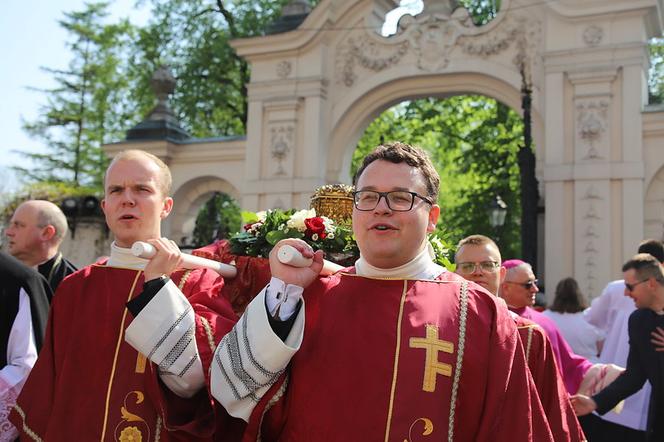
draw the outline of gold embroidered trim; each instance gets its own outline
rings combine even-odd
[[[157,417],[157,420],[155,428],[155,442],[159,442],[160,438],[161,429],[162,423],[161,417],[159,414]]]
[[[192,271],[191,270],[187,270],[182,276],[178,285],[178,289],[181,291],[182,291],[185,284]]]
[[[533,333],[533,329],[531,326],[528,330],[528,336],[526,350],[526,363],[528,363],[530,351],[531,349],[532,339]]]
[[[404,280],[402,296],[401,297],[397,325],[395,357],[394,359],[393,376],[390,397],[387,420],[385,435],[385,442],[389,442],[390,429],[393,409],[396,386],[400,352],[400,351],[402,320],[404,307],[407,291],[408,281]]]
[[[461,286],[459,304],[460,302],[459,325],[459,333],[457,354],[456,367],[454,375],[451,395],[450,410],[448,429],[448,441],[453,442],[454,438],[454,427],[456,406],[456,402],[462,368],[463,357],[465,348],[465,341],[468,305],[468,296],[467,292],[468,286],[468,282],[464,281]]]
[[[215,352],[216,348],[212,331],[211,326],[207,320],[207,319],[202,316],[199,316],[200,319],[207,336],[209,346],[212,353],[213,355]]]
[[[110,402],[111,391],[117,362],[117,359],[124,332],[124,326],[128,310],[125,308],[123,312],[120,328],[114,356],[112,368],[107,391],[104,415],[104,421],[102,429],[101,441],[105,440],[105,434],[108,421],[108,413]],[[137,271],[136,275],[128,295],[127,302],[130,301],[140,276],[142,275],[142,271]]]
[[[22,430],[35,441],[42,442],[44,442],[43,441],[33,430],[29,428],[26,422],[26,417],[25,413],[22,409],[18,404],[14,404],[14,408],[16,411],[21,417],[23,422],[22,423]]]
[[[284,381],[278,390],[268,402],[262,414],[258,428],[258,432],[256,442],[261,442],[262,438],[261,437],[261,430],[264,419],[269,410],[282,398],[286,391],[289,381],[289,377],[290,376],[286,375]]]

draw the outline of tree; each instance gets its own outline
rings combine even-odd
[[[193,245],[200,246],[209,244],[219,239],[230,238],[230,236],[240,230],[242,222],[241,211],[239,206],[235,200],[225,193],[215,192],[200,210],[196,218],[193,234]]]
[[[367,128],[354,153],[351,170],[354,174],[364,156],[378,144],[396,140],[419,146],[428,151],[441,177],[441,186],[439,200],[441,211],[439,229],[444,231],[452,243],[470,234],[481,233],[498,239],[499,245],[505,256],[518,256],[520,252],[519,222],[520,218],[519,173],[517,153],[522,142],[523,124],[518,114],[500,102],[483,96],[457,96],[442,100],[429,98],[404,102],[385,111]],[[509,208],[505,224],[500,232],[495,230],[489,224],[487,208],[496,195],[500,195]]]
[[[131,35],[131,26],[125,21],[118,24],[103,24],[102,20],[107,14],[107,3],[89,3],[83,11],[66,13],[60,24],[71,36],[68,46],[73,57],[65,70],[42,68],[52,74],[57,86],[44,91],[47,95],[47,103],[43,105],[37,120],[24,123],[24,129],[33,137],[41,140],[46,144],[48,151],[42,154],[38,153],[20,152],[32,161],[31,167],[14,167],[18,172],[31,180],[61,182],[74,186],[87,185],[100,189],[107,160],[101,149],[102,144],[120,139],[125,127],[128,110],[125,96],[128,92],[126,80],[123,76],[121,66],[125,58],[122,48]]]
[[[283,6],[289,0],[152,0],[153,14],[150,23],[140,31],[138,40],[132,56],[132,76],[139,79],[137,84],[139,107],[146,112],[153,100],[148,84],[151,74],[158,65],[167,64],[172,68],[178,83],[171,104],[183,127],[194,137],[204,137],[245,134],[248,102],[246,85],[250,82],[250,70],[245,60],[239,57],[228,43],[233,39],[264,35],[269,24],[278,18]]]

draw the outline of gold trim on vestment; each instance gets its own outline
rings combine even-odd
[[[391,388],[390,397],[385,434],[385,442],[389,442],[390,428],[391,424],[394,401],[397,379],[399,360],[400,353],[401,333],[403,313],[408,286],[408,280],[404,280],[402,296],[401,297],[398,318],[397,323],[396,344],[394,361],[392,385]]]
[[[284,395],[288,386],[289,382],[289,376],[287,373],[282,384],[278,389],[273,396],[268,402],[262,414],[258,427],[257,437],[256,442],[262,442],[261,432],[262,434],[262,427],[264,419],[268,412]]]
[[[26,422],[26,416],[24,411],[18,404],[14,404],[14,410],[20,415],[22,419],[22,428],[23,432],[33,439],[35,441],[40,442],[44,441],[30,428],[29,428]]]
[[[454,427],[456,406],[456,402],[462,368],[463,357],[465,348],[465,341],[468,305],[468,281],[463,281],[461,285],[459,302],[460,306],[459,321],[459,336],[458,341],[456,366],[454,371],[454,375],[451,394],[448,433],[448,441],[453,442],[454,438]]]
[[[528,334],[525,351],[526,362],[528,365],[530,349],[531,351],[532,338],[534,331],[537,326],[538,325],[532,324],[527,324],[529,325],[521,326],[517,327],[517,329],[528,329]]]
[[[186,270],[181,277],[180,281],[178,285],[178,289],[181,291],[183,291],[184,286],[186,282],[192,271],[193,270]]]
[[[214,355],[216,348],[212,331],[211,326],[207,320],[207,319],[202,316],[199,316],[200,319],[204,329],[208,340],[208,344],[213,355]]]
[[[104,421],[102,429],[101,441],[104,442],[108,418],[108,413],[110,402],[111,391],[120,347],[125,328],[124,326],[128,309],[125,306],[123,313],[117,342],[114,356],[112,368],[107,391],[104,415]],[[135,270],[137,273],[128,295],[127,302],[130,301],[137,283],[142,273],[142,270]]]

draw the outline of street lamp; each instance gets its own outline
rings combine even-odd
[[[492,228],[496,229],[500,228],[504,225],[507,212],[507,205],[498,194],[495,198],[489,205],[488,210],[489,222]]]

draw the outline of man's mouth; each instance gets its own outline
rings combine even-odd
[[[384,231],[391,230],[395,230],[395,228],[389,225],[385,224],[377,224],[371,227],[372,230]]]
[[[135,216],[130,214],[126,214],[119,217],[120,220],[135,220],[138,218]]]

